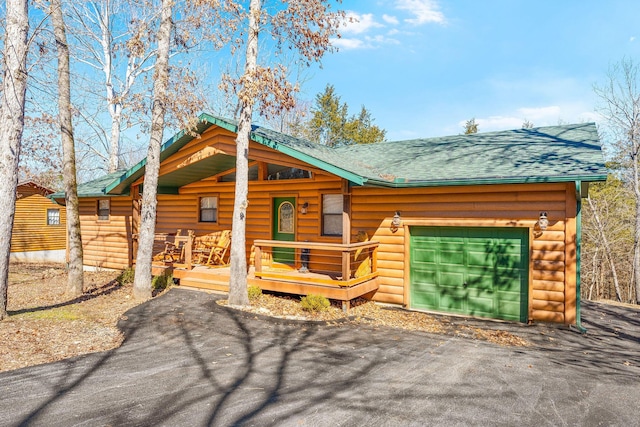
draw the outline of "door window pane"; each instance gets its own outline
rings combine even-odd
[[[294,208],[292,203],[288,202],[284,202],[279,206],[278,213],[279,217],[278,226],[278,233],[294,233],[295,220],[294,215]]]

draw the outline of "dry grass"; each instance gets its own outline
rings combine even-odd
[[[80,298],[70,298],[66,293],[66,271],[60,264],[21,264],[15,263],[10,266],[7,309],[9,316],[0,323],[0,371],[6,371],[33,365],[55,361],[78,355],[115,348],[121,344],[123,336],[115,325],[124,312],[138,304],[131,296],[131,289],[128,285],[122,286],[114,280],[119,273],[113,272],[85,272],[85,292]]]
[[[116,280],[118,272],[85,272],[85,292],[80,298],[71,298],[65,294],[67,277],[64,267],[58,264],[47,265],[15,263],[10,266],[8,294],[8,317],[0,323],[0,372],[60,360],[74,356],[116,348],[122,343],[123,337],[116,325],[125,312],[140,303],[131,298],[131,284],[120,285]],[[501,345],[528,345],[525,341],[508,332],[455,325],[445,317],[385,307],[363,300],[356,300],[347,316],[335,302],[328,310],[321,312],[306,312],[301,309],[299,297],[264,294],[252,301],[250,311],[265,315],[324,322],[328,325],[349,322],[412,330],[418,330],[436,334],[450,334],[466,338],[486,340]]]

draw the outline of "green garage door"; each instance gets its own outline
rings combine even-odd
[[[411,278],[410,289],[411,307],[415,309],[424,309],[452,313],[527,322],[528,256],[528,230],[523,228],[445,227],[411,227],[410,258]]]

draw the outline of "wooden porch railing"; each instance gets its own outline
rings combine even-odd
[[[336,244],[330,243],[265,240],[254,240],[255,253],[254,257],[255,277],[289,281],[294,280],[309,283],[346,287],[355,285],[377,277],[377,250],[380,242],[372,241],[344,244]],[[282,249],[287,248],[294,250],[294,266],[290,267],[290,271],[283,270],[284,265],[277,262],[273,257],[274,249]],[[265,262],[271,264],[265,266]]]

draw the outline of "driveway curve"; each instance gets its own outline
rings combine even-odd
[[[127,337],[122,346],[114,350],[0,374],[0,425],[7,426],[355,426],[487,425],[556,426],[640,425],[636,410],[640,397],[640,310],[590,303],[583,304],[583,323],[589,332],[584,335],[564,327],[540,324],[531,326],[463,319],[451,320],[465,325],[508,330],[532,343],[526,347],[505,347],[461,336],[428,334],[345,322],[336,326],[308,322],[280,320],[232,310],[215,303],[224,296],[178,288],[129,311],[120,325]]]

